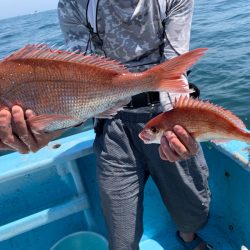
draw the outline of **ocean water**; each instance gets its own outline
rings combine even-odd
[[[201,91],[201,98],[210,100],[215,103],[229,109],[242,118],[250,129],[250,5],[249,1],[241,0],[236,1],[234,0],[197,0],[195,6],[191,37],[191,49],[199,47],[207,47],[209,49],[205,56],[199,63],[194,66],[190,77],[191,81],[198,85]],[[56,10],[47,11],[35,14],[0,20],[0,59],[28,43],[48,43],[57,47],[63,45],[63,38],[59,27]]]

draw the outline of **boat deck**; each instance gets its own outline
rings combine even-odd
[[[0,249],[9,250],[49,250],[52,245],[61,238],[71,233],[82,230],[91,230],[106,236],[106,230],[99,204],[99,200],[95,175],[95,157],[91,150],[95,133],[92,130],[54,141],[47,147],[35,154],[28,155],[21,155],[17,153],[6,155],[0,158],[1,171],[0,176],[0,207],[1,211],[0,220]],[[210,185],[212,192],[212,198],[210,219],[208,225],[198,233],[214,246],[214,250],[240,250],[242,245],[250,247],[250,240],[248,236],[250,231],[250,218],[249,214],[250,198],[246,190],[250,190],[250,173],[243,169],[239,164],[215,148],[204,143],[203,147],[210,169]],[[184,250],[177,241],[175,235],[175,227],[161,200],[153,181],[149,179],[145,189],[144,212],[144,234],[140,244],[140,249],[145,250],[149,249]]]

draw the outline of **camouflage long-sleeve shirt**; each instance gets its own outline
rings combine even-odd
[[[194,0],[94,0],[59,0],[58,9],[58,13],[61,29],[64,35],[67,47],[73,50],[78,50],[84,52],[91,49],[94,53],[103,54],[108,57],[119,61],[123,63],[132,71],[142,71],[162,61],[167,60],[179,54],[181,54],[189,50],[190,33],[191,27]],[[94,25],[101,43],[92,43],[90,33],[87,27],[89,16],[96,17]],[[169,95],[162,93],[160,98],[164,104],[169,103]],[[170,94],[172,99],[175,95]],[[163,25],[163,18],[165,25]]]

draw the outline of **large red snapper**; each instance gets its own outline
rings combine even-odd
[[[6,58],[0,62],[0,109],[6,108],[10,109],[13,105],[17,104],[21,106],[25,109],[31,109],[38,115],[27,122],[45,131],[54,131],[59,129],[72,127],[91,117],[99,116],[100,114],[105,116],[105,111],[121,105],[123,101],[129,97],[143,92],[152,91],[162,91],[184,93],[189,92],[184,81],[182,76],[184,72],[196,62],[204,53],[206,49],[197,49],[156,66],[142,73],[130,73],[124,66],[117,62],[109,59],[92,55],[86,56],[79,54],[65,51],[55,50],[51,50],[47,45],[28,45]]]
[[[186,129],[191,135],[194,138],[198,141],[207,141],[212,140],[216,142],[221,142],[229,140],[238,140],[250,143],[250,133],[246,131],[246,127],[240,118],[236,117],[233,113],[211,103],[202,101],[199,100],[181,96],[175,103],[172,110],[162,113],[149,121],[139,135],[139,136],[146,144],[153,143],[159,143],[165,131],[173,130],[174,125],[180,125]]]

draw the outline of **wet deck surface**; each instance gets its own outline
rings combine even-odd
[[[145,212],[144,210],[145,225],[144,234],[140,246],[140,250],[186,250],[178,241],[176,237],[176,230],[175,226],[166,210],[161,201],[158,192],[151,179],[149,179],[149,183],[147,185],[145,193]],[[199,236],[214,247],[214,250],[241,250],[232,244],[228,238],[231,232],[224,232],[223,229],[218,226],[220,222],[220,218],[216,218],[215,216],[211,216],[207,225],[203,229],[198,232]],[[147,206],[147,203],[150,203],[150,206]]]
[[[160,234],[155,236],[154,239],[146,239],[141,242],[140,246],[140,250],[186,250],[177,240],[175,236],[175,232],[168,232],[167,227],[169,226],[166,226],[166,232],[168,233],[163,232]],[[214,247],[214,250],[241,250],[229,244],[227,239],[225,235],[216,227],[212,225],[211,224],[206,227],[206,229],[199,233],[200,236]]]

